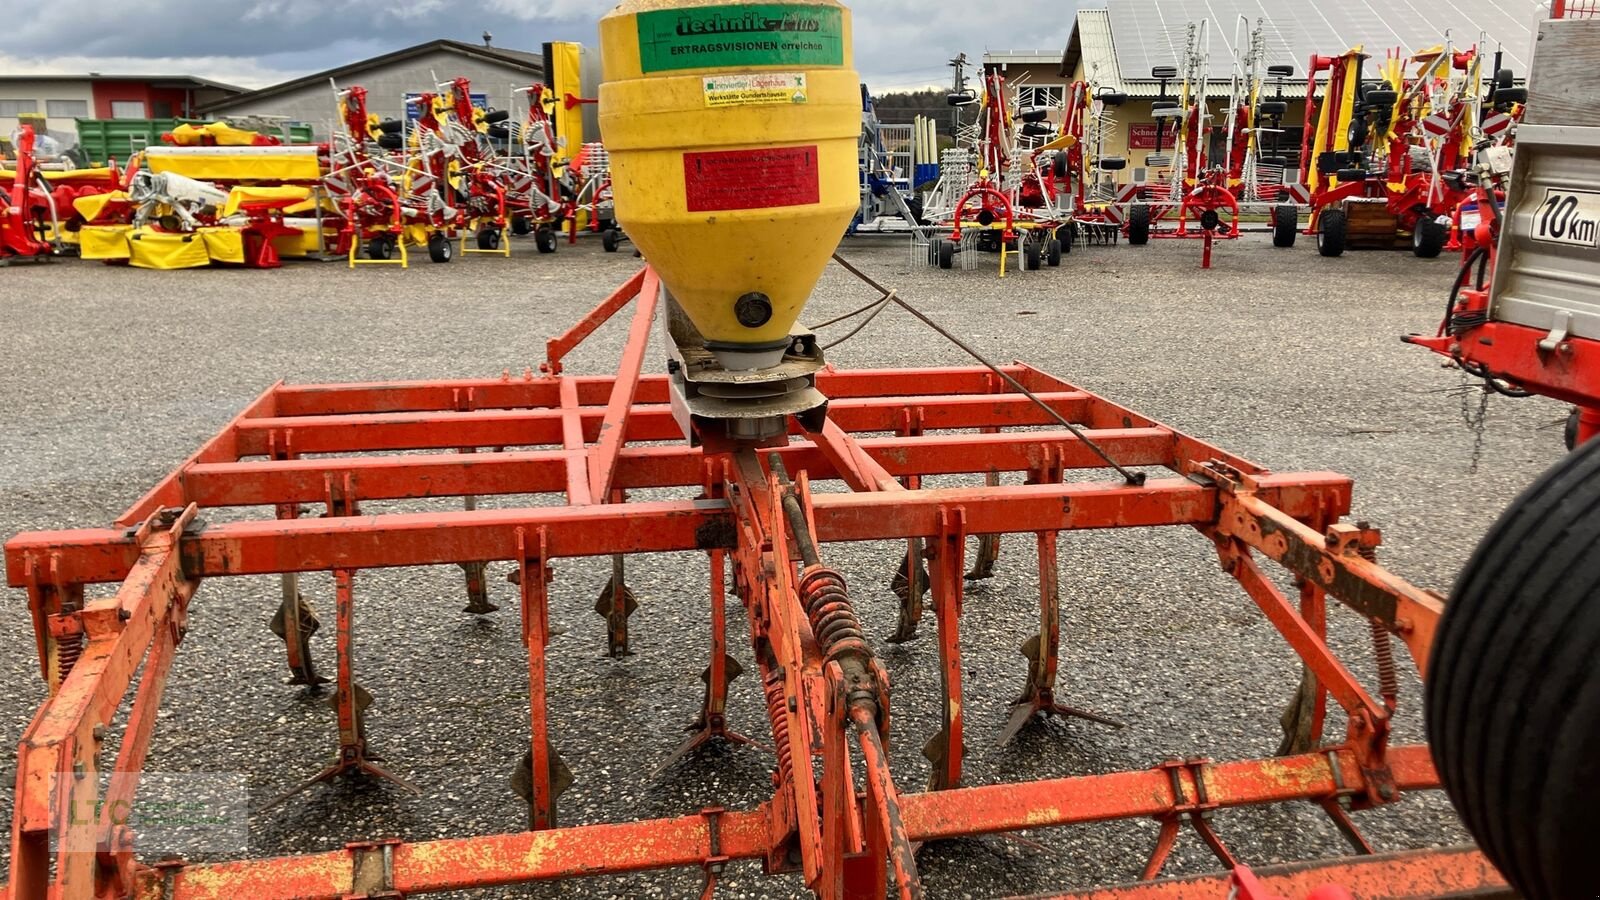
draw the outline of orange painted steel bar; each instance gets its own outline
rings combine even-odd
[[[1317,890],[1332,885],[1344,887],[1356,898],[1409,898],[1413,900],[1455,898],[1481,900],[1514,900],[1500,875],[1478,849],[1459,848],[1276,866],[1252,870],[1260,886],[1272,897],[1301,900]],[[1212,875],[1066,894],[1057,894],[1012,900],[1227,900],[1267,900],[1259,894],[1237,893],[1231,875]]]
[[[347,568],[385,568],[516,559],[515,528],[549,528],[551,559],[728,549],[729,506],[720,500],[630,503],[610,510],[602,506],[507,509],[285,520],[259,520],[211,525],[181,540],[185,565],[200,578]],[[1217,488],[1177,478],[1151,481],[1141,488],[1101,483],[961,488],[882,494],[825,494],[814,497],[818,540],[828,543],[939,536],[941,511],[965,508],[968,535],[1210,524],[1222,498]],[[60,579],[75,583],[108,583],[124,579],[139,551],[125,530],[88,530],[22,534],[6,544],[7,575],[13,587],[29,586],[29,559],[56,558]],[[1350,481],[1327,473],[1264,476],[1261,498],[1290,514],[1308,516],[1349,505]]]
[[[678,867],[697,867],[711,857],[707,816],[702,816],[409,844],[391,844],[394,890],[411,894]],[[905,834],[914,843],[969,835],[1148,817],[1174,808],[1167,777],[1160,769],[899,796]],[[233,897],[334,898],[351,895],[359,848],[320,854],[170,868],[163,877],[147,872],[141,899],[226,900]],[[1205,772],[1212,800],[1221,809],[1315,799],[1336,794],[1341,789],[1332,776],[1330,753],[1299,757],[1212,765]],[[731,860],[762,858],[775,840],[765,808],[746,812],[723,812],[718,815],[719,854]],[[1424,747],[1396,748],[1396,773],[1409,791],[1438,787]],[[1360,785],[1360,770],[1347,752],[1333,751],[1348,785]],[[162,882],[170,882],[170,894],[160,894]],[[1085,896],[1121,897],[1115,891]],[[1470,873],[1473,856],[1463,853]]]
[[[1261,557],[1279,563],[1298,580],[1302,598],[1326,593],[1406,639],[1422,669],[1441,604],[1367,560],[1377,532],[1335,524],[1351,510],[1352,482],[1332,473],[1274,474],[1024,364],[1004,368],[1121,465],[1147,469],[1147,482],[1066,480],[1065,472],[1109,469],[1085,439],[1063,431],[1009,431],[1059,423],[988,370],[823,371],[817,384],[832,400],[827,426],[776,451],[710,456],[682,444],[631,448],[628,442],[681,440],[662,377],[642,375],[657,283],[645,271],[552,348],[548,375],[431,383],[274,386],[108,528],[23,534],[5,544],[7,582],[27,590],[48,698],[26,733],[19,757],[9,900],[396,896],[682,866],[704,867],[709,885],[726,862],[759,859],[769,871],[798,871],[823,898],[920,897],[914,842],[1152,816],[1174,835],[1186,816],[1222,859],[1231,859],[1207,818],[1216,809],[1295,801],[1377,807],[1438,784],[1425,747],[1389,747],[1387,716],[1324,643],[1321,602],[1296,609],[1258,567]],[[453,841],[364,843],[313,856],[147,869],[135,865],[128,834],[93,823],[102,852],[51,855],[48,830],[94,790],[99,746],[143,665],[117,767],[139,770],[191,597],[202,578],[493,562],[517,563],[530,679],[530,832]],[[1191,526],[1215,543],[1223,564],[1320,679],[1318,709],[1329,692],[1352,714],[1344,743],[1314,753],[1233,764],[1191,759],[1141,771],[963,788],[960,627],[966,538],[1028,533],[1046,548],[1060,530]],[[777,758],[772,799],[752,812],[709,810],[683,818],[563,829],[557,826],[558,768],[546,699],[546,592],[552,560],[670,552],[725,554],[746,612]],[[824,565],[827,544],[884,540],[930,548],[943,677],[934,793],[901,794],[888,772],[888,682],[863,636],[842,577]],[[302,505],[349,512],[362,500],[566,494],[564,506],[372,515],[276,517]],[[561,358],[643,290],[618,376],[559,376]],[[1405,859],[1397,879],[1441,867],[1462,883],[1486,883],[1480,857],[1445,852]],[[694,487],[702,499],[627,503],[625,490]],[[263,517],[201,525],[198,513],[224,507],[256,508]],[[919,489],[924,476],[988,476],[984,486]],[[1340,863],[1325,871],[1364,885],[1375,870]],[[116,597],[85,602],[84,585],[119,582]],[[812,493],[821,480],[842,480],[853,493]],[[998,484],[999,472],[1025,472],[1027,484]],[[376,455],[398,450],[450,450],[449,455]]]

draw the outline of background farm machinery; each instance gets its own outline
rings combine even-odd
[[[1219,128],[1210,97],[1209,20],[1189,25],[1180,67],[1156,67],[1151,73],[1161,84],[1161,95],[1152,105],[1157,122],[1155,152],[1144,160],[1145,181],[1137,179],[1122,188],[1112,208],[1131,245],[1139,246],[1160,238],[1195,238],[1205,240],[1203,266],[1210,267],[1213,241],[1236,239],[1244,232],[1242,216],[1248,212],[1264,215],[1277,247],[1294,245],[1304,190],[1284,179],[1287,164],[1279,142],[1288,106],[1283,96],[1283,81],[1294,73],[1290,66],[1266,66],[1267,47],[1264,23],[1239,17],[1224,122]],[[1176,98],[1168,94],[1168,83],[1181,77],[1183,84]],[[1265,93],[1268,77],[1276,83],[1276,96]],[[1170,154],[1164,142],[1170,133],[1173,142]]]
[[[1049,121],[1051,110],[1044,107],[1020,107],[1002,72],[985,73],[983,93],[951,94],[952,106],[978,106],[978,122],[941,162],[939,182],[924,201],[923,214],[929,226],[926,260],[942,269],[953,269],[958,259],[964,268],[976,268],[976,251],[999,253],[1001,276],[1006,275],[1009,257],[1019,257],[1025,271],[1058,266],[1071,248],[1071,193],[1058,190],[1047,156],[1076,145],[1077,137],[1062,134]],[[914,238],[914,253],[923,241]]]
[[[1544,22],[1529,89],[1515,93],[1518,100],[1527,99],[1525,118],[1515,129],[1515,153],[1502,136],[1480,133],[1466,165],[1441,174],[1446,186],[1475,210],[1471,231],[1463,240],[1464,261],[1443,320],[1434,336],[1410,335],[1406,340],[1450,358],[1467,375],[1482,381],[1485,401],[1493,394],[1509,397],[1547,396],[1574,405],[1565,430],[1569,449],[1600,436],[1600,272],[1593,261],[1600,248],[1600,165],[1596,152],[1600,136],[1583,105],[1600,100],[1600,76],[1563,58],[1577,59],[1600,44],[1600,19],[1574,18]]]
[[[1301,177],[1311,188],[1312,215],[1308,229],[1323,256],[1339,256],[1348,248],[1410,248],[1418,258],[1435,258],[1450,244],[1461,204],[1469,199],[1468,193],[1442,176],[1465,166],[1475,143],[1484,139],[1499,143],[1510,140],[1527,91],[1513,86],[1513,73],[1498,66],[1499,53],[1490,56],[1482,43],[1460,51],[1450,42],[1406,58],[1398,49],[1388,53],[1378,81],[1365,80],[1363,74],[1368,55],[1359,47],[1339,56],[1311,58]]]

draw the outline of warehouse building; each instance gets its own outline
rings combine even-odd
[[[48,133],[69,146],[76,141],[77,118],[137,120],[190,117],[200,108],[246,92],[243,88],[186,75],[104,75],[98,72],[79,75],[0,75],[0,139],[10,136],[24,118],[35,125],[42,116]]]
[[[1428,4],[1420,0],[1351,0],[1331,5],[1292,0],[1105,0],[1104,7],[1080,9],[1056,74],[1059,82],[1089,81],[1097,91],[1126,94],[1130,100],[1111,111],[1112,125],[1104,135],[1101,155],[1126,157],[1131,169],[1118,174],[1123,181],[1156,150],[1157,127],[1151,104],[1161,96],[1162,85],[1151,73],[1157,66],[1179,67],[1190,23],[1209,19],[1210,76],[1207,91],[1216,111],[1228,96],[1236,41],[1247,46],[1251,32],[1260,21],[1268,66],[1292,66],[1295,74],[1278,85],[1269,80],[1265,93],[1274,97],[1280,89],[1290,108],[1278,139],[1296,164],[1304,123],[1308,60],[1314,55],[1336,55],[1360,45],[1380,61],[1388,50],[1397,48],[1408,54],[1443,44],[1447,28],[1459,47],[1470,46],[1485,34],[1488,49],[1502,48],[1505,66],[1524,76],[1532,45],[1537,0],[1452,0],[1447,4]],[[1175,97],[1182,83],[1170,83],[1166,89]]]
[[[511,108],[511,90],[544,80],[544,54],[493,47],[487,34],[483,45],[440,39],[221,100],[200,109],[205,116],[272,116],[312,125],[317,138],[327,138],[337,115],[337,105],[330,81],[342,87],[359,86],[366,88],[369,111],[383,118],[399,118],[406,114],[406,97],[431,89],[436,81],[465,77],[472,82],[473,92],[490,107]]]

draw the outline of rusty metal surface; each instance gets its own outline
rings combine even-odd
[[[1112,477],[1073,434],[1009,431],[1055,421],[990,373],[977,369],[825,373],[819,387],[835,399],[829,427],[772,455],[707,456],[686,446],[626,447],[675,438],[662,379],[638,378],[650,315],[638,313],[619,378],[530,374],[479,383],[274,387],[122,518],[141,527],[22,534],[5,545],[8,582],[29,592],[43,668],[54,692],[23,739],[13,836],[12,898],[45,897],[52,876],[60,897],[118,896],[136,881],[146,897],[299,896],[406,894],[678,866],[703,866],[711,886],[726,861],[759,857],[773,870],[797,869],[819,897],[921,896],[913,844],[953,837],[1121,819],[1156,819],[1170,837],[1192,828],[1224,864],[1233,858],[1209,821],[1214,810],[1297,800],[1370,809],[1437,785],[1425,748],[1389,746],[1390,707],[1368,695],[1330,652],[1313,598],[1324,591],[1408,641],[1430,633],[1439,606],[1359,554],[1361,536],[1334,528],[1351,506],[1350,480],[1329,473],[1273,474],[1031,367],[1005,369],[1124,465],[1158,470],[1140,486]],[[330,854],[146,870],[111,833],[101,854],[64,854],[52,872],[45,830],[65,812],[46,787],[52,774],[97,768],[95,726],[112,726],[137,664],[148,655],[162,667],[181,635],[186,602],[203,578],[326,571],[339,575],[338,771],[385,772],[369,764],[351,633],[361,569],[515,561],[528,663],[530,742],[515,775],[534,832],[460,841],[355,846]],[[1320,717],[1309,733],[1325,750],[1257,761],[1172,760],[1146,770],[1019,784],[963,786],[963,759],[972,739],[963,701],[961,619],[991,600],[966,593],[968,537],[1032,534],[1047,564],[1058,532],[1175,526],[1197,529],[1216,542],[1221,562],[1316,674],[1315,705],[1338,704],[1349,714],[1345,735],[1323,735]],[[545,698],[552,560],[648,553],[705,553],[717,574],[729,568],[766,693],[776,764],[773,797],[756,811],[686,810],[686,818],[562,830],[557,800],[569,779]],[[825,565],[829,544],[891,539],[924,548],[940,657],[939,730],[924,749],[935,771],[928,793],[903,793],[888,770],[891,696],[886,676],[861,636],[847,584]],[[1056,702],[1053,590],[1042,578],[1038,635],[1019,670],[1028,687],[1019,704],[1028,714],[1077,710]],[[564,495],[556,506],[363,515],[360,502],[403,497],[471,497],[530,493]],[[739,739],[720,720],[728,680],[720,624],[714,623],[698,743]],[[122,765],[138,769],[160,678],[140,681]],[[924,476],[1024,472],[1026,484],[922,488]],[[1260,572],[1261,557],[1305,578],[1297,609]],[[695,489],[699,499],[632,503],[624,493],[636,484]],[[280,515],[200,524],[199,513],[221,506],[261,506]],[[74,605],[84,584],[121,583],[115,598]],[[813,493],[812,484],[837,479],[856,491]],[[281,516],[282,509],[325,506],[328,516]],[[449,450],[439,455],[363,456],[400,449]],[[1165,837],[1146,870],[1158,874],[1171,843]]]

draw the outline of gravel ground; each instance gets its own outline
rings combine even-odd
[[[990,257],[977,272],[941,272],[911,265],[900,239],[856,239],[844,252],[994,358],[1025,360],[1278,471],[1335,470],[1357,479],[1356,514],[1386,529],[1385,563],[1421,586],[1444,590],[1499,510],[1560,454],[1561,407],[1543,400],[1492,402],[1477,473],[1459,375],[1396,337],[1436,324],[1454,266],[1397,253],[1361,253],[1323,261],[1309,247],[1276,252],[1262,235],[1220,246],[1215,270],[1201,272],[1197,243],[1079,248],[1061,269],[997,279]],[[519,241],[513,260],[477,257],[404,271],[299,263],[275,272],[143,272],[73,262],[0,271],[0,537],[29,529],[104,525],[270,383],[486,376],[537,364],[543,345],[629,274],[636,262],[587,241],[550,259]],[[1028,541],[1007,541],[997,577],[972,589],[964,622],[970,784],[1144,768],[1176,753],[1232,760],[1270,754],[1278,742],[1277,717],[1299,674],[1292,656],[1196,534],[1175,529],[1063,537],[1063,699],[1129,723],[1120,731],[1077,721],[1033,727],[1006,750],[992,742],[1026,670],[1017,649],[1034,625],[1037,579]],[[349,840],[389,835],[414,840],[515,830],[524,818],[505,781],[525,742],[526,676],[506,567],[495,567],[490,586],[507,611],[481,621],[461,615],[460,571],[442,568],[361,574],[359,679],[378,698],[368,720],[374,745],[422,794],[348,782],[314,790],[249,820],[250,855],[334,849]],[[636,657],[602,659],[603,628],[590,607],[609,570],[602,561],[564,562],[554,585],[550,685],[553,735],[578,781],[561,805],[567,825],[691,813],[710,803],[745,808],[766,796],[770,759],[751,749],[712,750],[652,782],[647,777],[697,711],[704,654],[704,558],[636,558],[629,573],[643,606],[632,622]],[[264,627],[278,600],[275,578],[208,583],[195,601],[148,765],[158,771],[246,772],[255,806],[325,766],[336,743],[325,701],[284,686],[280,645]],[[926,846],[918,859],[931,897],[987,897],[1133,880],[1154,840],[1156,824],[1141,821]],[[904,647],[876,646],[893,678],[897,781],[907,790],[926,783],[927,764],[916,751],[933,731],[937,708],[936,646],[927,637]],[[1256,865],[1345,853],[1339,834],[1314,806],[1220,813],[1215,825],[1241,859]],[[0,745],[13,746],[42,696],[22,592],[10,590],[0,612]],[[894,309],[831,356],[842,367],[964,364],[961,353]],[[1466,836],[1442,798],[1416,795],[1397,807],[1356,817],[1382,851],[1460,843]],[[873,636],[893,630],[892,545],[830,547],[828,559],[848,576]],[[475,893],[479,896],[698,897],[697,871]],[[767,879],[747,863],[730,869],[719,897],[800,897],[796,879]],[[829,318],[871,299],[867,289],[832,269],[819,289],[810,318]],[[573,372],[610,372],[627,326],[615,322],[572,358]],[[759,737],[766,729],[754,678],[733,685],[732,724]],[[1335,639],[1359,673],[1372,671],[1364,628],[1349,615],[1336,618]],[[1217,866],[1197,839],[1186,833],[1168,872],[1205,872]],[[1397,731],[1403,740],[1421,737],[1417,684],[1410,679]],[[735,605],[729,644],[750,670],[746,627]],[[331,584],[320,576],[305,584],[331,628]],[[12,776],[0,771],[0,826],[9,831]],[[322,669],[333,668],[330,630],[316,646]]]

